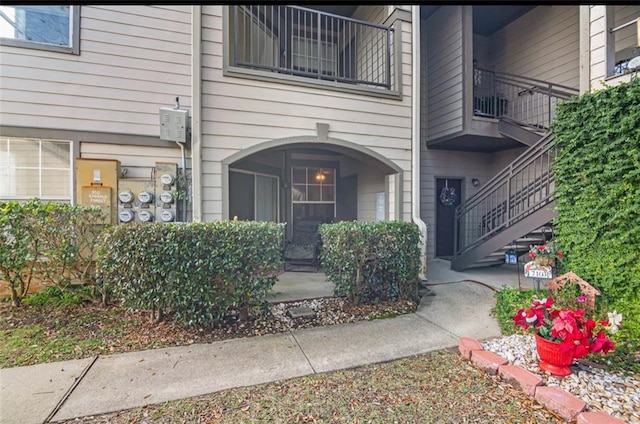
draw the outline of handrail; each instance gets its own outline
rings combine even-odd
[[[626,27],[634,24],[635,23],[640,30],[640,17],[637,18],[630,21],[620,25],[614,28],[610,28],[609,31],[610,33],[614,33]]]
[[[533,78],[475,68],[474,73],[474,115],[495,118],[509,118],[523,125],[541,129],[548,129],[557,103],[572,96],[579,94],[578,90],[571,87]]]
[[[554,87],[558,87],[564,90],[573,94],[577,94],[578,90],[570,86],[554,83],[547,81],[525,76],[508,73],[500,72],[495,72],[496,76],[500,77],[516,79],[519,80],[533,83],[545,87],[549,86]]]
[[[556,154],[553,134],[547,134],[494,177],[471,198],[456,208],[455,213],[454,259],[477,246],[490,237],[530,215],[553,201],[554,178],[551,166]]]

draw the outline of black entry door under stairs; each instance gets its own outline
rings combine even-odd
[[[454,249],[455,208],[461,203],[461,197],[462,179],[452,179],[438,178],[436,181],[436,187],[435,200],[436,206],[435,245],[436,243],[435,253],[436,257],[452,260]]]

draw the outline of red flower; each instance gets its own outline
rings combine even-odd
[[[561,253],[563,252],[558,251],[556,254],[558,258],[562,259],[565,256]]]
[[[591,346],[588,338],[584,337],[586,338],[583,338],[578,341],[574,342],[575,347],[574,350],[574,357],[577,358],[581,358],[586,356],[590,353],[591,349]]]
[[[554,300],[549,297],[544,299],[533,301],[532,307],[519,310],[513,318],[514,323],[524,329],[532,329],[542,337],[549,340],[559,342],[562,350],[571,353],[576,359],[586,356],[592,352],[601,352],[607,353],[615,348],[614,344],[601,329],[595,338],[593,334],[596,328],[600,325],[605,327],[609,325],[607,321],[596,321],[590,317],[585,317],[586,311],[582,309],[553,309]]]
[[[598,352],[602,351],[605,354],[614,349],[615,349],[615,344],[609,339],[607,337],[601,329],[597,335],[593,342],[592,348],[592,352]]]

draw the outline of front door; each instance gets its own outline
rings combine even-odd
[[[451,259],[453,255],[454,249],[455,208],[461,203],[461,195],[462,179],[438,178],[436,181],[436,196],[435,200],[436,204],[436,243],[435,256]]]

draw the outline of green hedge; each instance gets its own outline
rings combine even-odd
[[[88,287],[86,298],[106,297],[106,293],[95,277],[93,262],[99,236],[105,226],[101,224],[102,214],[101,209],[54,202],[43,202],[38,199],[33,199],[23,203],[12,201],[0,204],[0,280],[4,280],[9,286],[13,305],[18,307],[33,281],[38,281],[41,285],[52,286],[63,292],[82,286]]]
[[[118,226],[104,235],[99,251],[98,270],[102,279],[110,285],[126,306],[154,310],[154,319],[159,320],[165,311],[172,311],[177,319],[189,325],[209,325],[223,318],[232,310],[242,311],[262,303],[275,282],[281,265],[281,254],[283,231],[282,225],[272,223],[239,221],[219,221],[207,223],[166,224],[155,223],[151,224]]]
[[[417,226],[411,223],[395,221],[391,222],[366,222],[353,221],[331,224],[321,224],[319,231],[323,242],[321,254],[321,260],[325,274],[335,285],[335,295],[341,297],[346,297],[353,303],[363,302],[370,303],[386,300],[405,299],[415,297],[417,292],[418,276],[420,269],[419,230]]]
[[[609,308],[623,313],[623,323],[619,338],[633,340],[640,339],[640,78],[631,82],[591,93],[564,102],[558,106],[553,128],[559,153],[554,165],[556,207],[559,213],[555,222],[557,247],[566,253],[565,269],[572,270],[600,290]]]

